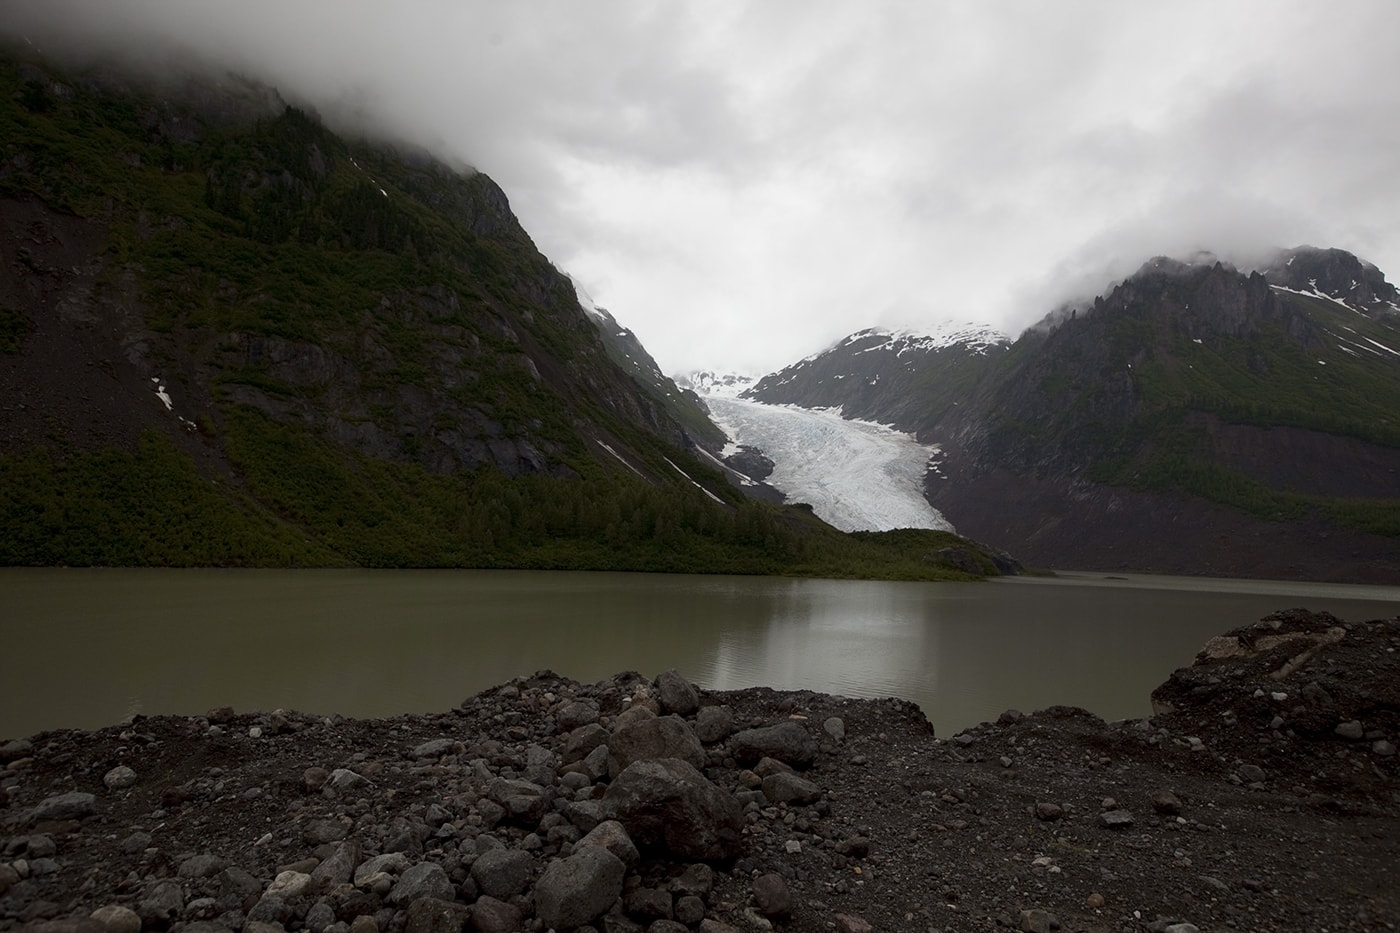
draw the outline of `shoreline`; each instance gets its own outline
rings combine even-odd
[[[915,704],[759,688],[699,691],[672,671],[651,679],[629,672],[588,686],[545,672],[482,691],[448,712],[367,720],[220,709],[202,717],[153,717],[89,732],[63,729],[0,745],[0,929],[166,931],[401,933],[448,929],[648,931],[1048,929],[1083,930],[1300,930],[1385,929],[1400,912],[1392,875],[1400,860],[1400,621],[1346,624],[1326,614],[1292,610],[1223,635],[1152,694],[1161,714],[1111,724],[1069,706],[1016,714],[940,738]]]

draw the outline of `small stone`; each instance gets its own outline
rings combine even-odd
[[[325,768],[314,766],[304,770],[302,778],[304,787],[308,793],[315,793],[321,790],[329,779],[330,774]]]
[[[126,765],[120,765],[107,772],[102,781],[108,789],[116,790],[129,788],[137,783],[138,777],[135,771]]]
[[[178,868],[179,877],[196,879],[213,877],[228,867],[228,862],[222,858],[211,854],[207,853],[193,856],[181,862]]]
[[[674,903],[674,919],[688,926],[693,926],[701,921],[704,917],[705,908],[704,901],[696,895],[685,895],[676,899]]]
[[[788,803],[795,802],[803,804],[813,803],[821,797],[821,790],[817,785],[791,772],[777,772],[763,778],[761,787],[765,796],[772,803]]]
[[[329,780],[330,786],[337,791],[344,792],[370,784],[369,780],[356,772],[348,769],[340,768],[332,771]]]
[[[379,933],[379,924],[373,914],[360,914],[351,921],[350,928],[350,933]]]
[[[223,706],[211,709],[206,714],[206,719],[212,724],[224,725],[229,723],[235,718],[235,712],[232,706]]]
[[[136,912],[127,907],[119,905],[108,905],[93,911],[90,917],[103,925],[107,933],[141,933],[142,926],[140,917]]]
[[[1019,928],[1022,933],[1048,933],[1059,928],[1060,924],[1057,918],[1052,914],[1042,909],[1021,910]]]
[[[1165,927],[1163,933],[1200,933],[1199,928],[1193,924],[1186,922],[1174,923]]]
[[[465,750],[461,743],[451,738],[439,738],[421,743],[411,750],[410,757],[436,759],[444,755],[456,753]]]
[[[1371,747],[1372,753],[1382,757],[1390,757],[1395,755],[1397,750],[1395,745],[1389,741],[1382,739],[1374,742]]]
[[[1339,737],[1352,741],[1358,741],[1364,738],[1365,731],[1361,722],[1356,720],[1340,723],[1335,727],[1334,732]]]
[[[793,906],[792,894],[782,876],[776,873],[766,873],[754,879],[752,887],[755,906],[762,915],[772,917],[790,916]]]
[[[869,922],[858,916],[840,913],[834,917],[837,933],[874,933],[874,928]]]
[[[826,719],[823,723],[823,731],[835,741],[839,743],[844,740],[846,733],[846,729],[844,721],[839,717],[832,716]]]
[[[305,892],[311,881],[311,874],[292,870],[281,871],[268,886],[265,892],[265,896],[275,896],[283,898],[291,898],[299,896]]]
[[[1252,764],[1243,764],[1238,770],[1240,778],[1246,782],[1251,783],[1263,782],[1266,776],[1264,771],[1259,766]]]
[[[1129,811],[1118,809],[1101,813],[1099,819],[1101,826],[1112,829],[1124,829],[1134,824],[1134,818]]]
[[[1038,802],[1035,806],[1035,814],[1038,819],[1044,821],[1052,821],[1059,820],[1063,815],[1063,808],[1059,805],[1052,802]]]
[[[20,875],[11,864],[0,863],[0,896],[2,896],[14,885],[18,883],[21,879]]]
[[[1174,816],[1182,813],[1182,804],[1175,794],[1168,790],[1159,790],[1154,792],[1151,799],[1152,807],[1158,814]]]
[[[1086,897],[1085,904],[1086,907],[1097,910],[1103,907],[1105,903],[1105,898],[1100,892],[1093,892]]]

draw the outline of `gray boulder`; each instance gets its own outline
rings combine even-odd
[[[650,759],[669,758],[684,760],[696,768],[703,767],[705,760],[704,750],[688,724],[678,716],[634,719],[619,727],[608,740],[609,758],[608,763],[610,776],[615,777],[633,762]]]
[[[622,861],[602,847],[589,846],[579,850],[569,857],[552,862],[546,869],[535,886],[534,895],[536,913],[547,929],[570,930],[588,923],[605,913],[621,897],[626,870]]]
[[[695,687],[675,669],[673,668],[660,673],[655,682],[661,707],[664,711],[682,716],[686,716],[696,712],[699,708],[699,695]]]
[[[70,792],[49,797],[40,802],[29,815],[30,821],[79,819],[95,813],[96,795],[83,792]]]
[[[734,730],[733,712],[726,706],[708,706],[700,709],[696,717],[694,728],[697,738],[704,743],[718,742],[728,737]]]
[[[705,778],[694,766],[680,759],[663,758],[633,762],[609,785],[602,802],[604,813],[622,824],[634,842],[642,847],[662,848],[680,857],[702,860],[716,860],[737,856],[741,850],[742,809],[737,799]]]
[[[755,762],[764,757],[770,757],[798,767],[809,767],[817,756],[817,743],[804,726],[792,720],[764,727],[744,730],[734,735],[730,743],[735,758],[744,763]]]
[[[575,851],[582,847],[597,846],[607,849],[625,863],[629,868],[635,866],[640,861],[640,854],[623,825],[615,820],[608,820],[598,824],[575,844]]]
[[[429,862],[423,862],[406,869],[390,892],[388,900],[402,908],[421,898],[429,897],[447,901],[453,900],[455,896],[455,888],[440,865]]]
[[[792,772],[777,772],[763,778],[762,789],[765,796],[771,803],[790,803],[811,804],[821,797],[821,788]]]
[[[529,853],[518,849],[500,849],[486,852],[477,857],[471,867],[471,876],[476,882],[482,893],[501,899],[506,899],[525,890],[534,871],[535,860]]]

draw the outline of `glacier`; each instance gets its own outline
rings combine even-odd
[[[923,478],[940,449],[935,445],[922,445],[911,436],[884,425],[843,419],[838,411],[763,404],[721,392],[706,395],[712,419],[736,444],[757,447],[774,462],[774,470],[766,481],[793,501],[809,503],[817,516],[842,531],[882,531],[900,528],[921,528],[953,531],[952,525],[923,498]]]

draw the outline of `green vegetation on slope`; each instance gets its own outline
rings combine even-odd
[[[414,464],[393,464],[365,457],[349,459],[319,439],[248,409],[229,422],[230,448],[248,475],[252,498],[209,482],[161,434],[148,434],[135,456],[105,451],[54,456],[42,449],[0,460],[0,565],[467,567],[722,573],[930,580],[969,578],[942,558],[940,550],[954,545],[970,553],[983,573],[997,572],[990,559],[954,535],[929,530],[845,535],[813,519],[805,510],[745,501],[733,508],[721,507],[699,490],[654,486],[636,477],[598,474],[578,480],[536,475],[512,479],[490,469],[469,475],[433,476]]]

